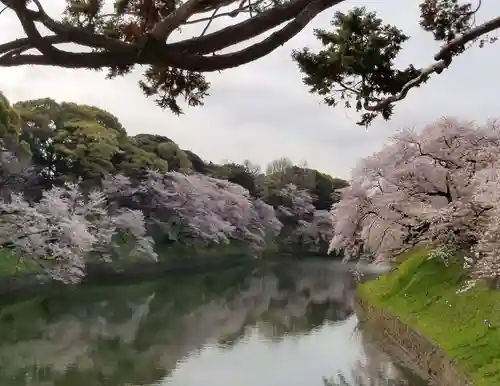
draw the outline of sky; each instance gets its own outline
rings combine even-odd
[[[413,89],[405,100],[397,104],[394,117],[389,121],[378,120],[368,129],[355,125],[358,117],[355,111],[324,106],[319,97],[309,94],[296,65],[291,59],[291,50],[305,47],[319,47],[312,33],[314,28],[327,28],[334,12],[364,5],[378,13],[386,22],[396,25],[411,37],[397,61],[402,66],[412,63],[418,67],[430,65],[438,46],[431,35],[421,30],[418,24],[418,2],[395,0],[348,0],[340,6],[326,11],[309,24],[300,34],[265,58],[235,69],[207,75],[212,87],[203,107],[185,108],[185,114],[179,117],[156,106],[153,99],[146,99],[137,84],[141,77],[139,71],[119,79],[105,80],[105,73],[86,70],[68,70],[52,67],[38,67],[0,68],[0,88],[11,102],[44,97],[98,106],[117,116],[130,134],[149,133],[164,135],[178,143],[181,148],[191,150],[206,160],[217,162],[226,161],[241,162],[246,159],[263,166],[278,157],[287,157],[296,163],[306,160],[309,166],[337,177],[349,178],[351,170],[361,158],[379,150],[400,128],[419,128],[444,116],[449,116],[480,121],[499,116],[500,78],[493,70],[500,67],[500,43],[482,48],[474,48],[455,60],[451,67],[419,89]],[[5,11],[0,17],[0,44],[23,35],[17,18]],[[500,13],[494,5],[499,0],[485,0],[477,20],[478,24]],[[41,0],[50,16],[57,17],[64,4],[64,0]],[[185,29],[180,37],[190,37],[195,31]]]

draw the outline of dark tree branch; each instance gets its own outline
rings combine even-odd
[[[160,22],[156,24],[151,33],[151,36],[160,41],[166,41],[173,31],[177,28],[183,24],[196,12],[198,7],[204,0],[188,0],[168,16]]]
[[[259,0],[254,3],[249,2],[247,5],[244,5],[245,1],[242,2],[239,7],[230,11],[225,12],[218,14],[217,13],[221,8],[216,8],[213,12],[211,16],[190,20],[184,23],[184,25],[195,24],[205,22],[211,22],[216,19],[224,17],[235,17],[241,13],[248,12],[252,12],[252,7],[254,7],[266,0]]]
[[[471,42],[488,33],[500,28],[500,16],[478,26],[470,30],[446,44],[440,50],[434,57],[437,62],[422,70],[419,76],[411,80],[403,86],[400,92],[385,99],[379,103],[371,105],[365,100],[364,107],[366,111],[379,111],[383,110],[388,106],[404,99],[412,88],[418,87],[428,79],[434,73],[439,74],[444,70],[448,68],[457,49],[464,47],[467,43]]]
[[[207,54],[224,49],[242,42],[256,37],[282,24],[287,21],[297,17],[308,5],[314,2],[310,0],[293,0],[283,5],[279,5],[256,16],[232,26],[227,27],[199,38],[193,38],[170,44],[169,47],[180,51],[199,54]],[[346,0],[323,0],[324,5],[320,12],[341,3]]]
[[[208,29],[213,21],[217,16],[216,15],[219,9],[218,8],[214,10],[211,16],[208,21],[208,22],[205,26],[200,36],[204,36],[206,33]]]
[[[42,36],[35,25],[35,21],[38,15],[44,13],[43,9],[38,0],[33,0],[38,8],[38,13],[27,9],[26,0],[6,0],[2,2],[11,8],[16,14],[21,23],[22,27],[28,38],[35,48],[36,48],[43,54],[49,57],[56,59],[63,53],[57,48],[52,45],[46,40]]]
[[[267,24],[263,23],[267,18],[261,19],[257,17],[215,33],[220,39],[219,41],[211,34],[199,39],[190,39],[192,46],[188,44],[183,46],[183,42],[168,45],[158,41],[151,45],[137,59],[137,47],[128,43],[123,43],[100,35],[91,43],[107,46],[110,40],[113,47],[109,52],[97,52],[75,53],[62,51],[56,55],[45,55],[27,54],[12,56],[5,56],[0,59],[0,66],[7,67],[25,65],[36,65],[57,66],[69,68],[95,68],[132,65],[136,63],[141,64],[150,64],[160,66],[169,66],[192,71],[207,72],[223,70],[251,62],[267,55],[288,41],[305,27],[318,14],[340,0],[295,0],[298,4],[309,3],[285,26],[262,41],[236,52],[208,57],[189,53],[188,47],[192,49],[199,45],[197,41],[207,38],[208,43],[213,42],[212,48],[218,49],[220,45],[235,44],[235,35],[229,30],[239,32],[239,37],[250,38],[259,33],[254,32],[269,29]],[[64,26],[64,33],[61,29],[60,36],[77,43],[86,44],[90,38],[90,34],[77,28]],[[274,20],[281,21],[282,17]]]
[[[119,66],[129,66],[135,63],[177,68],[187,70],[205,72],[216,71],[239,66],[263,57],[278,48],[298,33],[319,13],[345,0],[294,0],[265,11],[250,19],[207,35],[170,44],[157,40],[141,51],[144,47],[139,44],[126,43],[100,34],[96,34],[58,22],[49,17],[40,6],[37,11],[27,9],[23,0],[0,0],[4,4],[14,10],[20,19],[27,37],[0,45],[0,66],[8,67],[26,65],[34,65],[57,66],[69,68],[97,68]],[[171,33],[170,29],[184,23],[193,13],[198,0],[191,0],[170,17],[165,18],[153,31],[151,35],[162,39]],[[257,36],[289,20],[288,24],[265,39],[237,52],[209,57],[206,56]],[[54,44],[70,42],[93,48],[102,48],[104,52],[87,52],[79,53],[63,51],[55,48]],[[54,35],[42,37],[36,27],[34,22],[39,22],[52,31]],[[21,53],[35,47],[42,55]]]

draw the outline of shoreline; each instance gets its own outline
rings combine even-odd
[[[221,253],[219,257],[209,256],[201,256],[189,258],[177,258],[166,261],[129,263],[118,267],[99,263],[88,264],[86,268],[86,275],[81,283],[71,287],[73,288],[84,285],[131,284],[142,281],[158,280],[174,275],[192,275],[215,272],[219,270],[225,270],[238,267],[253,266],[263,263],[286,263],[308,259],[308,260],[317,259],[333,261],[340,261],[338,257],[319,255],[302,256],[285,253],[278,254],[275,258],[256,258],[238,253]],[[69,286],[35,273],[28,273],[16,275],[0,276],[0,298],[6,296],[28,296],[32,294],[39,294],[40,288],[64,288]]]
[[[461,292],[469,276],[463,271],[463,253],[457,253],[446,263],[438,258],[429,258],[428,251],[425,247],[417,247],[397,257],[399,264],[395,270],[360,284],[357,289],[358,305],[362,319],[383,333],[382,338],[404,350],[415,364],[420,366],[430,377],[438,380],[440,384],[454,386],[500,386],[500,311],[500,291],[492,289],[485,282],[478,282],[475,287],[465,292]]]
[[[429,340],[417,330],[411,326],[403,322],[395,315],[389,311],[370,304],[358,296],[355,303],[355,309],[360,322],[367,326],[377,341],[387,353],[396,358],[418,375],[438,385],[447,386],[473,386],[472,381],[458,370],[453,359],[436,344]]]

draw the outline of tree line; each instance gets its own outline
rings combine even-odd
[[[59,103],[49,98],[18,102],[12,105],[3,95],[0,100],[1,177],[0,192],[0,247],[15,251],[19,264],[28,259],[53,278],[67,282],[77,282],[85,275],[85,267],[88,261],[110,263],[123,260],[132,261],[144,258],[165,258],[165,253],[158,254],[159,248],[172,246],[203,247],[240,241],[255,255],[274,243],[287,250],[326,252],[328,241],[333,231],[328,210],[337,198],[335,192],[348,183],[313,169],[296,166],[286,157],[270,163],[264,173],[252,162],[216,164],[204,161],[194,153],[181,148],[166,136],[147,134],[129,135],[115,116],[97,107],[64,102]]]

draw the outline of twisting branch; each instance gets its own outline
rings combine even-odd
[[[290,39],[301,30],[320,12],[344,1],[345,0],[292,0],[284,4],[275,6],[237,24],[206,35],[173,43],[165,43],[168,37],[175,28],[186,23],[193,14],[234,3],[234,0],[213,0],[207,5],[200,0],[189,0],[174,12],[157,23],[150,34],[156,41],[146,47],[141,42],[129,43],[117,39],[59,22],[48,16],[37,0],[37,12],[27,8],[24,0],[0,0],[1,3],[14,10],[22,22],[27,38],[19,39],[0,45],[0,66],[41,65],[57,66],[69,68],[93,68],[130,66],[137,63],[202,72],[223,70],[250,62],[269,54]],[[207,56],[229,47],[254,38],[288,21],[287,25],[263,40],[239,51],[223,55]],[[97,52],[67,52],[53,46],[57,44],[69,42],[101,50]],[[41,23],[55,35],[41,36],[34,23]],[[41,54],[25,54],[24,52],[35,47]],[[245,9],[241,3],[240,8]]]
[[[38,9],[38,13],[27,9],[25,0],[6,0],[2,2],[14,11],[19,19],[24,30],[28,38],[32,43],[34,47],[38,49],[43,54],[54,58],[58,58],[62,52],[44,39],[36,27],[34,21],[38,19],[38,15],[44,15],[45,13],[42,6],[38,0],[33,0]]]
[[[160,41],[166,41],[173,31],[188,20],[197,10],[199,6],[204,0],[188,0],[182,5],[163,20],[157,23],[150,34],[151,36]]]
[[[314,2],[311,0],[293,0],[285,4],[276,6],[251,18],[232,26],[227,27],[199,38],[193,38],[170,44],[169,47],[182,52],[187,52],[197,54],[209,54],[229,47],[256,37],[296,17],[309,5]],[[322,0],[324,10],[344,2],[346,0]]]
[[[467,43],[471,42],[488,33],[500,28],[500,16],[478,26],[457,37],[442,47],[438,53],[433,57],[437,62],[422,70],[418,77],[411,80],[402,87],[401,91],[396,94],[391,96],[376,104],[370,105],[369,101],[365,101],[364,108],[368,111],[379,111],[383,110],[393,103],[403,100],[411,89],[419,86],[428,80],[433,73],[439,74],[444,70],[448,68],[452,61],[457,49],[464,47]]]
[[[24,8],[19,8],[20,15],[27,18],[30,22],[28,40],[30,47],[28,47],[25,40],[7,43],[0,47],[0,52],[7,54],[0,58],[0,66],[9,67],[29,64],[36,65],[53,65],[70,68],[97,68],[138,64],[148,64],[164,67],[169,66],[185,70],[204,72],[217,71],[242,65],[260,58],[270,53],[297,34],[317,15],[324,10],[345,0],[294,0],[286,4],[273,8],[245,21],[204,36],[169,44],[156,41],[144,50],[138,58],[137,54],[142,46],[91,33],[85,30],[57,22],[51,18],[41,9],[37,12]],[[77,53],[58,50],[49,52],[44,45],[41,51],[41,45],[54,44],[55,37],[36,37],[35,32],[30,30],[35,21],[41,22],[63,40],[87,46],[103,48],[104,52],[93,52]],[[236,52],[213,56],[204,56],[255,37],[290,19],[285,26],[262,41]],[[8,55],[7,47],[13,49],[38,48],[43,55],[25,54]],[[194,9],[186,7],[184,12],[180,13],[183,19]],[[20,0],[0,0],[7,5]]]

